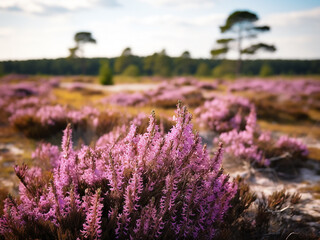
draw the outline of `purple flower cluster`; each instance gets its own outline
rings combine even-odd
[[[229,131],[233,129],[237,131],[243,128],[245,120],[253,106],[248,99],[231,95],[224,96],[216,96],[213,100],[205,102],[202,106],[195,109],[195,114],[197,118],[197,121],[201,127],[214,131],[219,133]]]
[[[50,165],[54,168],[56,168],[57,167],[59,163],[56,161],[60,159],[59,158],[60,152],[58,147],[49,143],[41,143],[32,154],[32,158],[40,162],[46,163],[50,163]]]
[[[29,105],[36,102],[38,98],[39,102],[41,97],[47,97],[45,98],[51,97],[50,92],[52,88],[58,86],[60,80],[56,78],[49,79],[45,79],[40,81],[34,82],[29,82],[9,83],[10,79],[6,82],[0,85],[0,94],[1,98],[0,103],[0,107],[3,109],[9,110],[9,112],[13,112],[16,107],[14,106],[15,102],[19,102],[16,104],[25,105]]]
[[[131,93],[118,93],[106,98],[102,100],[103,103],[107,103],[119,105],[124,106],[140,106],[149,105],[163,107],[171,107],[176,105],[176,102],[180,100],[186,104],[190,106],[197,105],[203,100],[203,96],[201,92],[202,89],[216,89],[216,83],[202,82],[192,78],[179,78],[169,81],[171,82],[165,81],[159,85],[158,89],[143,92]]]
[[[97,126],[98,122],[98,117],[100,113],[98,110],[92,107],[86,106],[79,110],[69,110],[66,106],[58,105],[45,105],[46,101],[38,99],[34,97],[35,98],[23,99],[15,103],[8,106],[7,111],[11,112],[12,114],[9,120],[13,126],[19,119],[27,117],[39,119],[42,126],[55,125],[56,123],[67,122],[71,122],[74,124],[78,124],[84,121],[86,121],[92,124],[92,126]]]
[[[1,84],[0,89],[0,95],[3,97],[7,98],[16,97],[14,98],[20,97],[45,95],[53,88],[51,87],[56,87],[58,84],[56,79],[50,79],[52,80],[43,79],[45,80],[34,82],[21,82],[13,84],[14,83],[9,83]]]
[[[215,82],[208,82],[200,81],[194,78],[182,77],[178,78],[177,78],[170,81],[170,85],[171,84],[178,87],[185,86],[193,86],[199,89],[205,89],[212,90],[217,88],[217,83]],[[165,83],[164,81],[163,85],[167,85],[169,83]]]
[[[52,234],[51,238],[55,238],[55,233],[64,236],[71,234],[74,239],[99,239],[107,237],[113,239],[212,239],[216,233],[218,225],[223,219],[237,190],[236,184],[230,181],[228,176],[224,174],[221,168],[222,150],[221,145],[213,158],[209,157],[206,149],[202,146],[200,137],[193,132],[190,115],[185,108],[178,106],[176,124],[169,133],[163,136],[155,122],[155,117],[152,115],[146,132],[142,135],[136,133],[137,126],[133,124],[125,136],[107,140],[98,146],[93,147],[83,146],[78,152],[72,148],[72,133],[70,125],[65,129],[62,144],[62,151],[54,162],[58,163],[53,170],[53,180],[45,180],[39,169],[29,169],[25,166],[16,167],[16,173],[21,181],[20,194],[20,201],[9,198],[5,201],[4,214],[0,221],[0,234],[8,238],[13,237],[22,232],[33,238],[43,238],[43,229],[48,229],[48,235]]]
[[[269,159],[266,159],[263,150],[259,148],[257,141],[264,142],[269,142],[271,139],[267,132],[261,133],[257,140],[256,135],[258,134],[257,130],[256,121],[256,114],[254,108],[251,108],[250,114],[247,116],[245,130],[240,130],[234,129],[227,132],[221,133],[219,137],[219,141],[225,143],[227,153],[234,158],[238,158],[247,160],[256,163],[261,166],[268,166],[270,163]],[[217,139],[213,140],[217,142]]]
[[[300,140],[295,138],[291,138],[287,136],[282,136],[277,140],[276,145],[276,147],[284,151],[290,152],[292,155],[296,155],[299,157],[305,157],[307,156],[309,152],[305,144]]]
[[[102,99],[101,102],[105,104],[110,104],[124,106],[139,106],[144,105],[146,104],[148,100],[144,94],[142,93],[137,92],[135,93],[129,93],[121,92],[119,93],[113,94],[112,96]]]
[[[320,93],[320,82],[317,80],[307,80],[303,79],[295,80],[271,80],[259,79],[247,80],[239,80],[229,85],[229,91],[244,91],[248,90],[256,92],[266,92],[274,94],[283,95],[295,96],[296,95],[309,95],[313,94]]]
[[[240,130],[234,129],[228,132],[220,133],[219,140],[215,138],[214,142],[221,141],[225,144],[225,148],[228,156],[234,158],[240,158],[254,163],[260,166],[269,166],[271,160],[285,154],[289,153],[292,160],[292,165],[296,160],[297,162],[308,155],[308,151],[306,145],[301,142],[300,140],[286,136],[282,136],[276,140],[272,139],[270,133],[265,131],[259,130],[257,123],[255,108],[253,106],[246,120],[245,130]]]

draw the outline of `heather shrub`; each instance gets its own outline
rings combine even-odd
[[[28,137],[35,138],[43,138],[48,137],[56,133],[60,132],[66,127],[68,123],[72,123],[75,129],[80,129],[83,131],[90,129],[94,130],[97,126],[100,113],[97,109],[89,106],[84,106],[82,109],[78,110],[71,109],[61,105],[45,105],[46,101],[40,101],[39,105],[33,104],[33,99],[29,97],[29,101],[21,100],[8,106],[8,111],[12,112],[9,121],[13,127]],[[31,102],[32,106],[28,107]]]
[[[178,78],[173,80],[168,81],[163,81],[156,89],[142,92],[128,93],[121,92],[112,95],[103,99],[102,103],[112,104],[124,106],[141,106],[150,105],[154,107],[167,108],[175,108],[176,104],[179,100],[183,102],[188,106],[193,107],[198,106],[203,103],[204,99],[202,92],[203,89],[216,89],[216,83],[205,82],[201,82],[196,80],[192,78]]]
[[[216,142],[221,141],[225,144],[225,148],[227,153],[226,156],[233,159],[242,159],[250,162],[254,165],[263,166],[270,166],[287,171],[290,171],[292,167],[298,166],[302,160],[306,159],[308,152],[306,145],[301,142],[300,140],[283,136],[277,139],[272,137],[270,133],[265,131],[260,130],[256,122],[257,121],[256,116],[255,108],[252,108],[246,119],[245,128],[241,130],[234,129],[228,132],[221,133],[218,139],[213,140]]]
[[[156,107],[167,108],[174,108],[176,104],[176,102],[181,101],[185,103],[187,105],[191,107],[199,106],[203,101],[204,99],[202,94],[200,90],[195,89],[192,87],[178,87],[180,88],[176,88],[170,89],[171,88],[161,89],[161,88],[156,92],[151,93],[151,91],[149,96],[151,100],[149,104]]]
[[[160,116],[156,115],[155,118],[156,123],[159,127],[160,132],[164,134],[164,133],[168,133],[171,128],[175,125],[173,120],[170,119],[164,116]],[[144,115],[139,116],[139,115],[133,120],[136,121],[137,121],[137,132],[141,134],[145,133],[147,130],[149,124],[149,120],[148,116]]]
[[[1,187],[0,190],[0,216],[1,216],[4,214],[3,210],[4,204],[4,200],[7,198],[8,194],[8,190],[4,188]]]
[[[11,123],[16,130],[23,133],[26,137],[34,138],[36,139],[45,138],[59,132],[65,128],[67,124],[67,120],[55,121],[54,124],[46,125],[43,124],[40,118],[37,117],[30,114],[31,115],[27,114],[26,115],[22,115],[13,119],[11,119]]]
[[[217,83],[215,82],[206,82],[200,81],[194,78],[186,77],[179,77],[181,78],[177,78],[170,81],[170,85],[171,84],[177,87],[188,86],[192,86],[198,89],[206,89],[211,90],[216,89],[217,85]],[[161,85],[165,86],[167,85],[165,82]]]
[[[148,98],[142,93],[136,92],[138,93],[129,93],[121,92],[112,95],[101,100],[102,103],[107,104],[111,104],[123,106],[140,106],[144,105],[148,102]]]
[[[256,106],[258,117],[274,121],[285,122],[308,121],[313,120],[309,110],[316,109],[320,109],[320,104],[319,100],[320,92],[320,83],[318,80],[304,79],[297,79],[283,80],[279,79],[273,80],[258,79],[251,79],[253,80],[241,79],[234,83],[229,83],[228,91],[249,91],[253,93],[250,98]]]
[[[28,169],[25,165],[15,167],[15,172],[21,181],[20,188],[20,200],[10,197],[5,200],[4,213],[0,220],[0,233],[6,239],[21,239],[27,236],[31,239],[182,239],[211,239],[219,233],[219,226],[230,206],[230,202],[237,190],[236,184],[229,181],[229,177],[223,173],[221,168],[222,151],[221,146],[213,158],[210,158],[198,135],[192,132],[191,116],[185,108],[178,107],[174,126],[168,134],[162,137],[152,115],[147,131],[142,135],[136,133],[136,127],[134,123],[126,135],[110,141],[103,146],[90,148],[86,146],[77,151],[72,148],[71,129],[70,125],[65,129],[62,144],[62,150],[57,160],[58,165],[53,170],[53,176],[51,180],[43,176],[39,168]]]
[[[112,130],[116,127],[128,123],[128,116],[119,112],[116,112],[107,111],[100,113],[100,114],[97,119],[96,130],[97,131],[95,131],[98,136],[100,136],[111,131]]]
[[[249,80],[243,79],[229,84],[228,89],[230,91],[243,91],[266,92],[284,96],[293,97],[299,95],[307,96],[317,94],[320,92],[320,82],[317,80],[304,79],[292,80],[268,80],[262,79],[256,78],[258,79]]]
[[[225,96],[216,96],[212,101],[207,101],[201,106],[195,109],[195,114],[197,118],[197,122],[199,123],[200,127],[205,128],[218,133],[226,132],[232,130],[243,130],[245,126],[245,122],[248,115],[253,106],[247,99],[230,95]]]
[[[269,151],[266,151],[266,155],[270,158],[271,162],[271,167],[273,167],[280,171],[284,171],[286,172],[290,171],[294,168],[301,165],[303,161],[301,160],[306,160],[309,153],[307,147],[301,140],[283,135],[281,136],[272,143],[274,143],[272,147]]]
[[[58,163],[57,161],[59,158],[60,152],[58,147],[49,143],[40,143],[33,153],[32,152],[32,157],[36,164],[41,166],[42,169],[50,169],[58,167]]]
[[[310,108],[315,107],[303,100],[297,101],[292,98],[289,100],[279,100],[280,96],[277,96],[272,94],[265,96],[263,94],[259,94],[259,97],[256,96],[252,98],[252,101],[256,107],[259,119],[264,119],[272,121],[282,122],[287,123],[289,122],[296,123],[296,121],[302,121],[311,120],[308,112],[309,105]]]

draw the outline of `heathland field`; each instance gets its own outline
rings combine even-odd
[[[114,85],[101,86],[95,76],[44,76],[8,75],[0,78],[0,239],[22,239],[25,235],[33,239],[268,239],[318,239],[320,230],[320,77],[309,77],[243,78],[232,80],[187,77],[171,78],[115,76]]]

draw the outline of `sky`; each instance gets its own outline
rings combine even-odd
[[[74,38],[75,32],[86,31],[91,32],[93,37],[97,40],[97,44],[86,44],[84,51],[85,57],[118,57],[126,47],[130,47],[135,55],[144,56],[159,52],[164,49],[169,56],[179,56],[185,51],[189,51],[193,58],[210,58],[210,50],[214,48],[216,39],[223,37],[220,32],[219,26],[223,25],[229,14],[236,10],[248,10],[256,13],[259,17],[258,24],[271,26],[271,32],[263,33],[243,45],[260,41],[275,45],[278,50],[274,53],[258,53],[248,59],[263,58],[290,59],[320,59],[320,0],[314,0],[0,0],[0,60],[18,60],[67,57],[69,53],[68,49],[75,46]],[[226,57],[234,58],[236,53],[231,51]]]

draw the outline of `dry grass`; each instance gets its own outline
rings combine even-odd
[[[317,160],[320,161],[320,150],[319,148],[309,147],[308,149],[309,151],[309,155],[307,156],[311,159]]]
[[[294,137],[309,137],[317,139],[320,139],[320,126],[319,126],[315,124],[282,124],[263,120],[259,120],[258,122],[261,128],[265,130],[273,131],[287,134]]]
[[[60,89],[54,89],[53,92],[56,97],[56,99],[55,103],[63,105],[68,105],[74,107],[78,109],[86,105],[94,104],[96,102],[100,100],[105,96],[101,94],[84,94],[80,91],[71,91],[64,89],[58,88]]]

